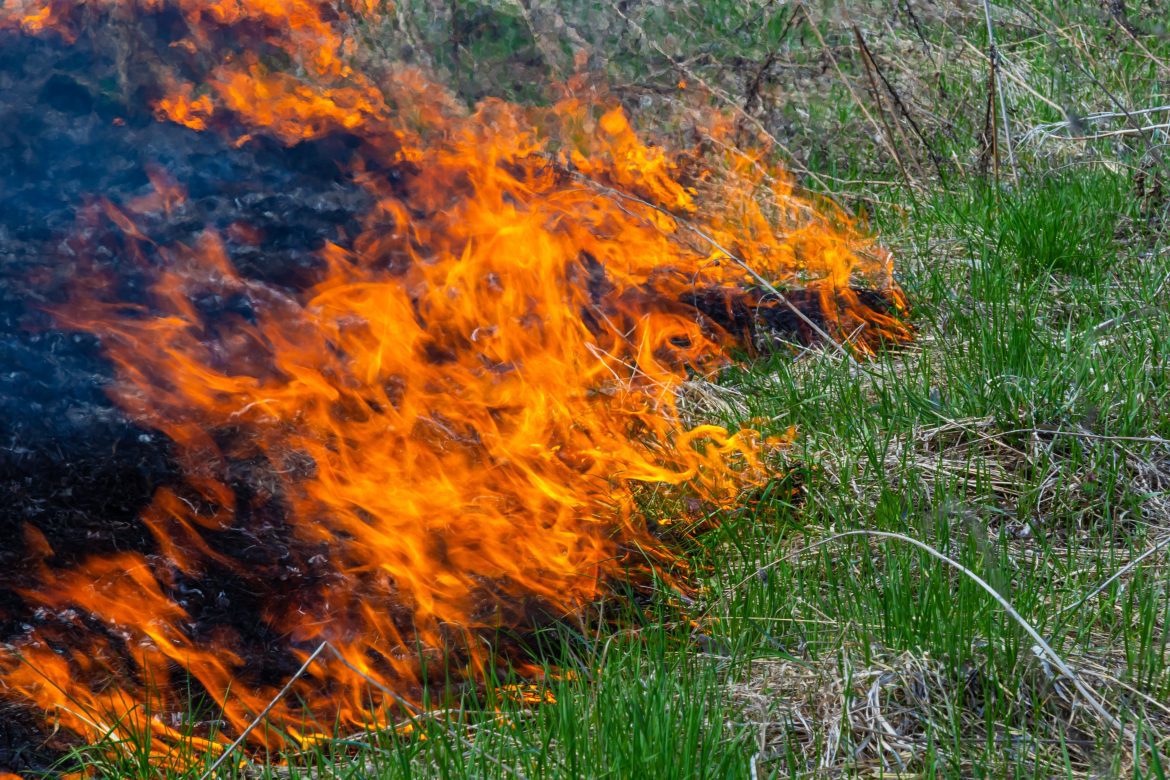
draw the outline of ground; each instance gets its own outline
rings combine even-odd
[[[250,777],[749,778],[825,776],[1034,777],[1164,777],[1170,724],[1170,545],[1170,254],[1166,242],[1170,203],[1170,29],[1160,1],[812,2],[725,0],[482,3],[403,0],[387,28],[366,30],[372,51],[432,67],[469,102],[491,95],[538,101],[540,84],[562,75],[579,47],[645,130],[682,133],[692,93],[727,111],[747,134],[765,134],[805,187],[838,200],[893,250],[917,340],[858,363],[825,346],[755,358],[704,391],[695,415],[798,432],[782,475],[688,541],[694,584],[688,602],[669,591],[635,608],[618,593],[590,626],[552,628],[538,661],[557,671],[523,698],[504,680],[459,708],[436,711],[394,734],[324,740],[293,768],[249,768]],[[120,760],[97,748],[81,758],[108,777],[154,777],[132,745]]]

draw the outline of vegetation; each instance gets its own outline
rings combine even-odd
[[[857,366],[829,347],[775,354],[731,373],[707,393],[706,414],[735,423],[755,418],[774,432],[797,427],[788,473],[689,543],[698,596],[685,605],[666,587],[650,604],[620,598],[599,607],[606,627],[550,628],[534,661],[549,667],[548,682],[526,690],[505,676],[481,691],[404,721],[396,732],[325,739],[292,766],[222,770],[242,776],[367,778],[786,777],[853,775],[945,777],[1166,777],[1170,739],[1170,320],[1170,221],[1170,32],[1162,3],[1031,0],[968,2],[825,3],[725,0],[489,4],[456,0],[437,13],[408,0],[380,46],[437,69],[471,101],[489,94],[532,100],[532,77],[554,78],[579,38],[642,125],[668,131],[686,123],[679,81],[733,112],[746,133],[768,132],[806,187],[833,196],[878,231],[896,256],[918,334],[916,343]],[[75,755],[105,777],[153,777],[143,743],[112,754],[99,745]],[[971,575],[984,579],[1077,675],[1072,679]],[[879,531],[906,536],[953,560],[962,570],[901,539],[843,533]],[[1077,681],[1104,706],[1097,712]],[[563,23],[573,34],[548,37]]]

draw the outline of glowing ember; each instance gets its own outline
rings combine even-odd
[[[190,680],[222,709],[229,737],[246,726],[321,642],[331,645],[270,716],[293,737],[332,723],[363,725],[379,707],[419,698],[423,676],[455,666],[471,677],[494,660],[484,637],[582,609],[615,577],[673,562],[639,513],[639,494],[652,485],[720,506],[768,478],[773,439],[682,421],[675,394],[691,374],[715,371],[745,334],[696,309],[697,293],[732,309],[779,307],[756,289],[745,271],[683,224],[692,223],[779,286],[807,292],[825,329],[860,350],[908,335],[899,321],[866,307],[850,284],[869,284],[900,305],[887,254],[858,235],[842,216],[798,198],[784,173],[766,166],[764,153],[670,153],[638,138],[622,110],[578,82],[551,108],[529,109],[489,100],[470,113],[416,71],[401,68],[379,83],[349,63],[354,44],[341,32],[356,16],[376,14],[373,2],[340,15],[325,2],[109,0],[85,4],[6,1],[0,26],[73,40],[100,16],[178,11],[187,31],[169,50],[208,53],[209,71],[188,64],[159,70],[154,115],[200,132],[225,134],[241,145],[272,137],[287,145],[343,134],[356,152],[336,163],[372,197],[359,234],[323,247],[312,283],[295,289],[237,271],[224,237],[208,229],[194,245],[155,245],[148,223],[183,204],[183,184],[155,171],[153,193],[119,205],[104,200],[83,213],[76,246],[113,225],[123,234],[125,273],[148,281],[146,293],[128,301],[118,274],[87,275],[70,303],[53,311],[60,326],[97,334],[118,375],[110,394],[134,419],[173,440],[183,484],[159,489],[142,517],[158,552],[93,556],[77,566],[58,568],[50,543],[31,524],[25,527],[37,583],[19,594],[45,616],[0,663],[5,696],[33,703],[63,727],[87,738],[151,730],[161,762],[183,729],[168,715],[186,708]],[[184,607],[182,593],[213,571],[267,594],[257,610],[285,661],[257,669],[227,625],[208,629]],[[274,549],[296,549],[288,581],[275,589],[239,539]],[[261,229],[234,224],[231,240],[265,247]],[[729,130],[714,116],[705,133],[724,138]],[[541,688],[516,688],[516,695],[539,702]]]

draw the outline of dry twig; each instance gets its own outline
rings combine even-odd
[[[1001,79],[999,75],[1001,58],[996,42],[992,20],[990,0],[983,0],[983,5],[989,42],[989,57],[998,95],[1000,112],[1002,117],[1003,128],[1009,161],[1013,174],[1013,179],[1018,181],[1019,176],[1014,153],[1010,128],[1010,121]]]
[[[734,584],[722,593],[724,598],[747,583],[758,578],[761,574],[804,553],[849,537],[868,537],[893,540],[910,544],[961,573],[987,592],[1032,639],[1036,644],[1037,654],[1048,658],[1064,676],[1070,680],[1097,716],[1120,737],[1132,736],[1118,718],[1109,712],[1093,692],[1028,621],[1024,619],[1011,603],[980,576],[962,564],[920,541],[902,534],[872,530],[853,530],[839,533],[792,551],[759,568],[749,576]]]

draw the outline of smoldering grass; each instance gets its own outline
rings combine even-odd
[[[556,702],[525,706],[503,690],[526,680],[504,672],[483,690],[446,703],[409,730],[336,735],[280,765],[259,763],[224,770],[229,777],[513,777],[768,777],[914,773],[928,777],[1165,776],[1170,722],[1170,590],[1167,584],[1170,470],[1170,318],[1164,300],[1170,265],[1157,181],[1170,181],[1149,152],[1150,132],[1069,137],[1072,117],[1095,117],[1090,126],[1130,127],[1125,115],[1168,102],[1158,75],[1170,52],[1154,34],[1159,20],[1130,6],[1134,38],[1096,20],[1096,3],[992,5],[1000,81],[1012,129],[1044,128],[1013,144],[1020,179],[1003,188],[977,177],[979,123],[988,93],[984,8],[945,4],[850,4],[850,20],[781,4],[720,1],[626,8],[638,31],[603,4],[561,2],[563,20],[606,56],[609,75],[636,120],[684,133],[697,82],[678,88],[682,66],[712,86],[714,103],[737,102],[749,73],[753,99],[736,104],[792,154],[801,180],[842,199],[892,246],[920,334],[914,347],[877,356],[859,373],[832,351],[783,348],[710,384],[688,387],[688,413],[798,429],[784,472],[740,509],[723,513],[689,550],[703,605],[723,599],[712,615],[672,602],[666,589],[635,607],[619,596],[604,603],[600,624],[550,629],[534,657]],[[911,548],[835,543],[765,570],[767,563],[835,533],[899,533],[925,542],[985,580],[1125,723],[1127,740],[1087,712],[1082,695],[984,589]],[[469,97],[485,88],[468,65],[481,57],[498,73],[511,55],[505,42],[473,38],[474,52],[443,53],[451,23],[492,14],[487,4],[466,2],[466,13],[425,16],[419,3],[402,3],[416,47],[460,75]],[[887,117],[896,138],[918,202],[906,202],[901,171],[875,126],[852,26],[856,24],[902,105]],[[147,745],[99,745],[77,751],[72,761],[108,778],[159,776],[139,759]],[[499,21],[523,57],[535,47],[513,18]],[[168,776],[197,778],[215,758],[192,751],[197,769]]]

